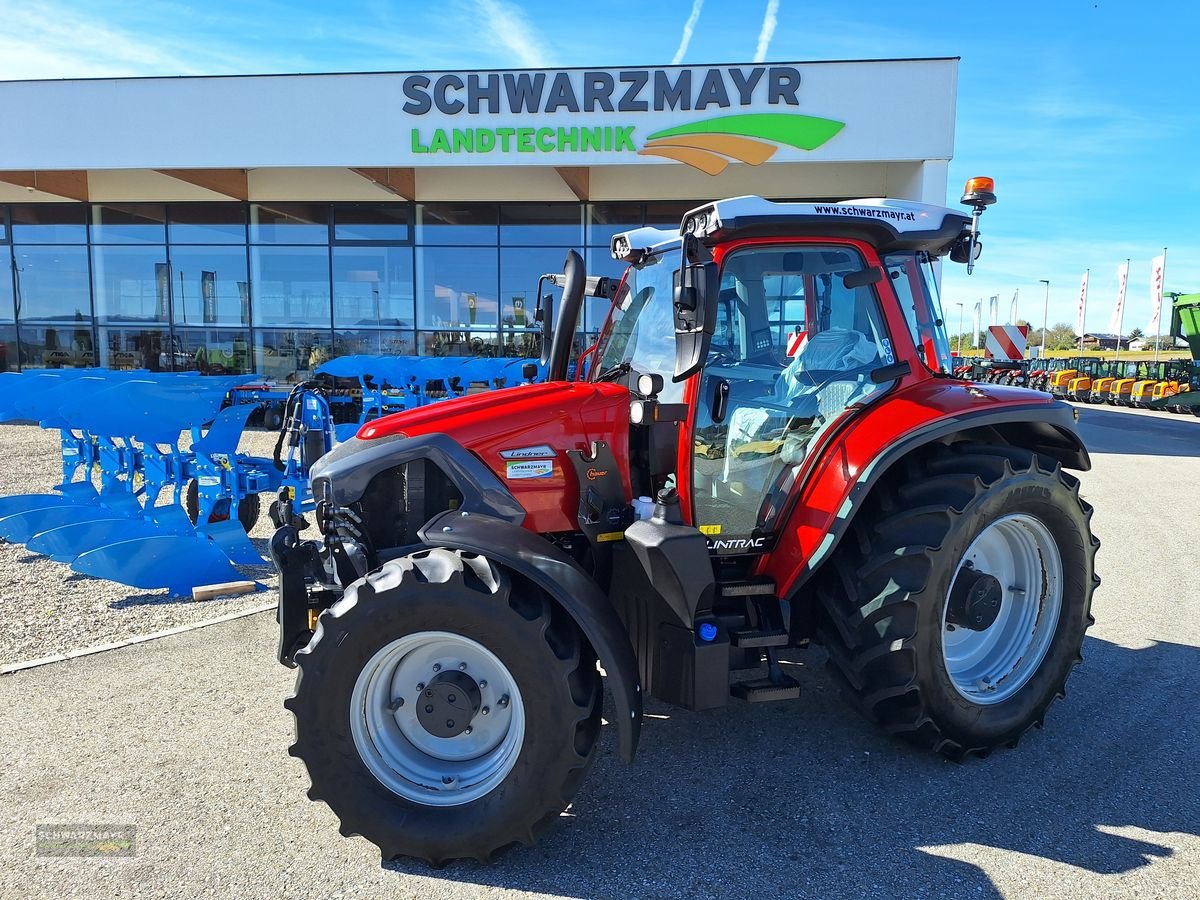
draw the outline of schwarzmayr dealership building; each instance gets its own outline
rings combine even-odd
[[[607,246],[613,233],[644,225],[677,227],[683,211],[714,198],[755,193],[771,199],[838,199],[879,196],[943,203],[953,144],[957,59],[685,67],[28,81],[0,83],[0,112],[7,136],[0,151],[0,367],[89,366],[261,373],[283,381],[304,378],[324,358],[351,353],[531,355],[534,351],[527,320],[539,274],[560,270],[567,249],[583,250],[591,273],[619,274]],[[605,310],[598,304],[585,310],[584,331],[599,329]]]

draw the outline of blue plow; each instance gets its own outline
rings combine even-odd
[[[302,457],[316,446],[311,442],[293,441],[286,456],[267,459],[237,452],[251,406],[226,406],[230,392],[255,376],[204,377],[195,375],[85,369],[0,373],[0,422],[31,420],[59,433],[63,481],[50,493],[0,497],[0,539],[24,545],[32,552],[69,564],[74,571],[144,589],[167,588],[172,594],[188,594],[196,586],[244,579],[235,566],[263,566],[264,561],[246,533],[258,511],[258,494],[283,492],[301,510],[313,508],[307,492],[307,467],[315,460]],[[321,452],[327,452],[335,442],[328,402],[321,391],[293,390],[291,428],[322,434]]]

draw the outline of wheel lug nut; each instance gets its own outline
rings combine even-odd
[[[497,701],[499,706],[502,708],[506,708],[509,703],[509,697],[506,693]]]
[[[422,682],[417,684],[416,689],[419,692],[424,690],[425,688],[425,683]]]
[[[449,719],[447,720],[446,721],[446,727],[449,728],[453,728],[455,724],[453,719]]]
[[[468,726],[463,733],[466,735],[471,735],[473,730],[472,727]]]
[[[454,703],[456,700],[456,695],[452,694],[448,695],[447,699],[449,703]]]
[[[440,663],[435,663],[432,668],[435,673],[440,672],[442,667]]]
[[[431,697],[434,695],[433,694],[432,690],[426,690],[425,692],[425,696],[427,697]]]
[[[398,697],[393,699],[389,705],[389,710],[394,711],[404,706],[405,701],[403,697]]]
[[[430,704],[425,706],[425,712],[428,713],[432,713],[434,708],[433,705]]]
[[[460,671],[465,671],[467,668],[467,663],[465,662],[461,662],[458,667]]]
[[[480,711],[482,715],[488,715],[490,711],[490,707],[484,706]]]
[[[446,775],[442,777],[443,784],[448,785],[452,784],[454,781],[454,777]]]
[[[489,683],[485,680],[481,680],[478,684],[480,689],[486,689]]]

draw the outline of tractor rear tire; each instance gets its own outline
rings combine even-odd
[[[511,845],[527,845],[567,807],[592,765],[601,722],[602,689],[595,654],[569,615],[531,583],[477,555],[438,548],[394,560],[349,587],[340,600],[321,614],[312,641],[295,655],[299,670],[294,693],[284,704],[295,716],[296,740],[288,752],[304,761],[312,782],[309,799],[324,801],[340,819],[342,835],[361,835],[379,847],[383,861],[406,855],[439,867],[453,858],[488,860]],[[457,722],[458,734],[431,734],[454,720],[427,704],[428,691],[449,674],[471,691],[478,709]]]
[[[861,712],[889,732],[953,759],[986,755],[999,745],[1014,746],[1029,728],[1042,725],[1048,707],[1065,693],[1065,682],[1080,657],[1084,633],[1093,620],[1089,610],[1095,586],[1094,560],[1099,543],[1090,532],[1091,507],[1079,497],[1078,481],[1055,462],[1017,447],[967,443],[939,446],[904,461],[876,487],[822,574],[816,589],[823,615],[818,634],[829,653],[829,667]]]

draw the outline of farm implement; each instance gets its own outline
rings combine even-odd
[[[195,375],[84,369],[0,373],[0,421],[31,420],[59,433],[63,481],[50,493],[0,497],[0,538],[67,564],[75,571],[144,589],[166,588],[174,594],[187,594],[196,586],[242,579],[235,566],[261,566],[264,560],[246,535],[259,517],[261,493],[281,493],[300,511],[314,508],[307,494],[307,468],[333,446],[330,408],[322,390],[314,385],[298,386],[287,405],[289,414],[272,459],[250,456],[237,451],[251,406],[224,406],[231,390],[255,376],[202,377]]]
[[[450,399],[543,379],[546,365],[535,359],[472,357],[431,357],[350,355],[332,359],[318,367],[317,373],[339,384],[347,380],[357,382],[356,395],[362,396],[358,420],[361,424],[394,412],[409,410]]]

